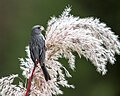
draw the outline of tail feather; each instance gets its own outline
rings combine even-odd
[[[44,63],[41,67],[46,81],[51,80],[50,76],[45,66],[45,65]]]

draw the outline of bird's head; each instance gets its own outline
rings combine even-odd
[[[40,32],[44,30],[44,27],[39,25],[36,25],[32,27],[32,34],[34,35],[37,34],[35,35],[42,33]]]

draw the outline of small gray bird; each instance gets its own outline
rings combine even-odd
[[[45,39],[41,32],[42,31],[44,30],[44,27],[39,25],[34,25],[36,26],[33,26],[30,40],[29,45],[31,58],[33,61],[35,65],[34,66],[36,67],[38,63],[39,63],[41,67],[46,81],[47,81],[51,79],[49,74],[44,63],[45,59]]]

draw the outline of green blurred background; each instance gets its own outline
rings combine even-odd
[[[40,24],[47,28],[47,22],[51,16],[55,15],[56,16],[60,15],[61,13],[68,4],[73,6],[72,7],[72,12],[71,12],[73,15],[82,17],[82,18],[91,16],[100,18],[101,21],[107,23],[107,25],[111,27],[114,32],[120,36],[120,0],[0,0],[0,77],[5,76],[9,74],[17,73],[21,74],[21,72],[19,66],[19,62],[18,58],[21,57],[25,58],[25,48],[28,44],[29,39],[31,30],[31,27],[36,24]],[[72,75],[73,77],[68,79],[70,83],[75,85],[76,89],[71,89],[63,88],[61,87],[64,92],[65,93],[61,96],[120,96],[120,66],[119,64],[120,60],[120,56],[116,56],[117,61],[115,63],[117,64],[113,65],[108,64],[107,66],[108,72],[105,76],[103,76],[97,72],[96,73],[96,68],[88,61],[83,57],[80,60],[78,56],[75,52],[76,56],[76,69],[74,72],[70,70],[67,64],[65,64],[66,60],[62,60],[62,61],[65,65]]]

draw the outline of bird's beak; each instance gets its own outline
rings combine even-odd
[[[44,31],[44,27],[42,26],[40,27],[41,31]]]

